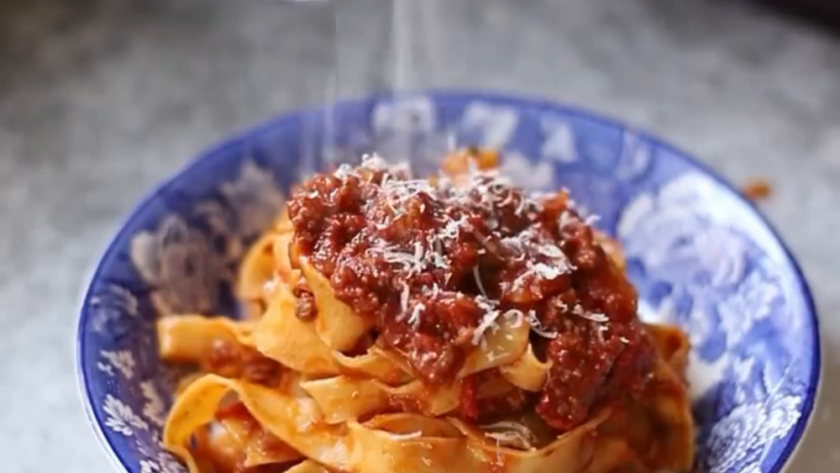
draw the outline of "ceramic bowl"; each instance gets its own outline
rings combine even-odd
[[[622,240],[629,273],[639,292],[643,319],[675,322],[688,331],[693,346],[688,374],[698,429],[698,471],[720,473],[779,473],[802,438],[815,402],[820,372],[820,350],[814,305],[802,273],[781,240],[754,207],[713,172],[683,152],[654,137],[590,113],[544,101],[479,92],[435,91],[397,97],[380,96],[282,116],[260,127],[234,137],[207,152],[145,199],[123,224],[102,257],[83,297],[77,335],[79,380],[91,422],[115,462],[130,473],[171,473],[184,471],[180,464],[160,448],[159,441],[174,384],[183,373],[158,361],[154,325],[157,316],[176,313],[236,314],[229,287],[244,250],[275,217],[291,184],[314,171],[376,149],[385,158],[409,158],[420,173],[434,169],[443,152],[454,143],[503,148],[502,168],[519,184],[534,190],[569,188],[577,202],[600,217],[597,226]]]

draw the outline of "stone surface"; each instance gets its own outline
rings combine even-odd
[[[319,101],[332,63],[333,37],[328,13],[264,0],[10,0],[0,6],[0,298],[4,330],[0,331],[0,427],[4,471],[82,473],[113,471],[88,426],[78,397],[73,362],[77,293],[111,233],[135,202],[200,150],[229,133],[305,102]],[[840,42],[822,33],[739,3],[707,0],[450,0],[429,28],[415,28],[414,35],[431,39],[416,55],[423,69],[399,77],[407,84],[490,88],[540,95],[594,109],[655,132],[693,152],[735,182],[762,176],[774,184],[774,195],[761,205],[799,258],[815,292],[821,313],[825,357],[823,394],[810,433],[791,471],[830,472],[840,468],[840,450],[829,432],[840,404],[838,356],[840,321],[831,311],[840,306],[840,219],[836,210],[840,189]],[[376,83],[384,68],[369,66],[382,56],[385,1],[352,0],[363,3],[341,27],[343,92],[361,90]]]

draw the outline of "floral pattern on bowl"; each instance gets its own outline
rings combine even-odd
[[[410,157],[417,172],[431,172],[448,148],[459,143],[503,148],[502,168],[518,183],[535,191],[568,187],[581,207],[601,217],[597,225],[623,241],[630,275],[639,290],[642,318],[678,323],[689,332],[692,344],[689,373],[698,428],[698,471],[713,473],[780,473],[803,434],[814,405],[820,372],[820,351],[815,310],[804,278],[783,244],[755,209],[719,178],[695,160],[652,137],[591,114],[545,102],[484,93],[438,91],[396,98],[385,96],[338,104],[328,109],[287,115],[233,139],[206,153],[144,201],[123,226],[101,260],[84,297],[78,332],[78,366],[83,394],[94,427],[117,462],[130,473],[172,473],[186,470],[158,444],[175,383],[185,373],[157,361],[154,321],[159,315],[192,312],[237,315],[229,287],[243,251],[275,217],[291,184],[315,171],[375,150],[385,157]]]

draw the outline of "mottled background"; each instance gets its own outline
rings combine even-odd
[[[87,272],[122,217],[141,196],[203,148],[223,136],[302,103],[320,101],[334,62],[332,17],[323,10],[284,6],[265,0],[0,0],[0,347],[0,470],[12,472],[104,472],[112,469],[87,425],[77,392],[73,360],[77,295]],[[738,1],[680,0],[450,0],[426,33],[434,40],[415,56],[421,65],[404,82],[410,85],[475,86],[535,94],[592,108],[653,131],[690,150],[738,184],[754,176],[770,179],[776,192],[762,206],[799,257],[819,301],[826,357],[822,401],[793,472],[833,472],[840,468],[840,450],[829,429],[840,403],[837,352],[840,341],[840,321],[833,311],[840,306],[840,186],[840,40],[814,27]],[[341,29],[343,95],[381,84],[384,69],[371,64],[384,53],[383,0],[343,0],[361,2]]]

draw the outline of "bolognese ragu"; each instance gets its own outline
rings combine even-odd
[[[251,248],[241,266],[235,291],[247,315],[240,320],[186,314],[158,320],[160,355],[164,361],[196,364],[197,370],[182,383],[164,429],[164,446],[184,461],[192,473],[321,472],[376,473],[405,472],[548,472],[593,473],[688,471],[693,464],[693,428],[684,374],[688,348],[687,336],[676,327],[643,324],[637,317],[637,294],[625,276],[619,244],[593,228],[591,219],[580,214],[566,191],[541,195],[525,193],[498,173],[496,152],[465,149],[447,156],[439,174],[429,179],[413,179],[405,166],[389,166],[377,156],[365,157],[360,165],[318,175],[298,185],[276,224]]]

